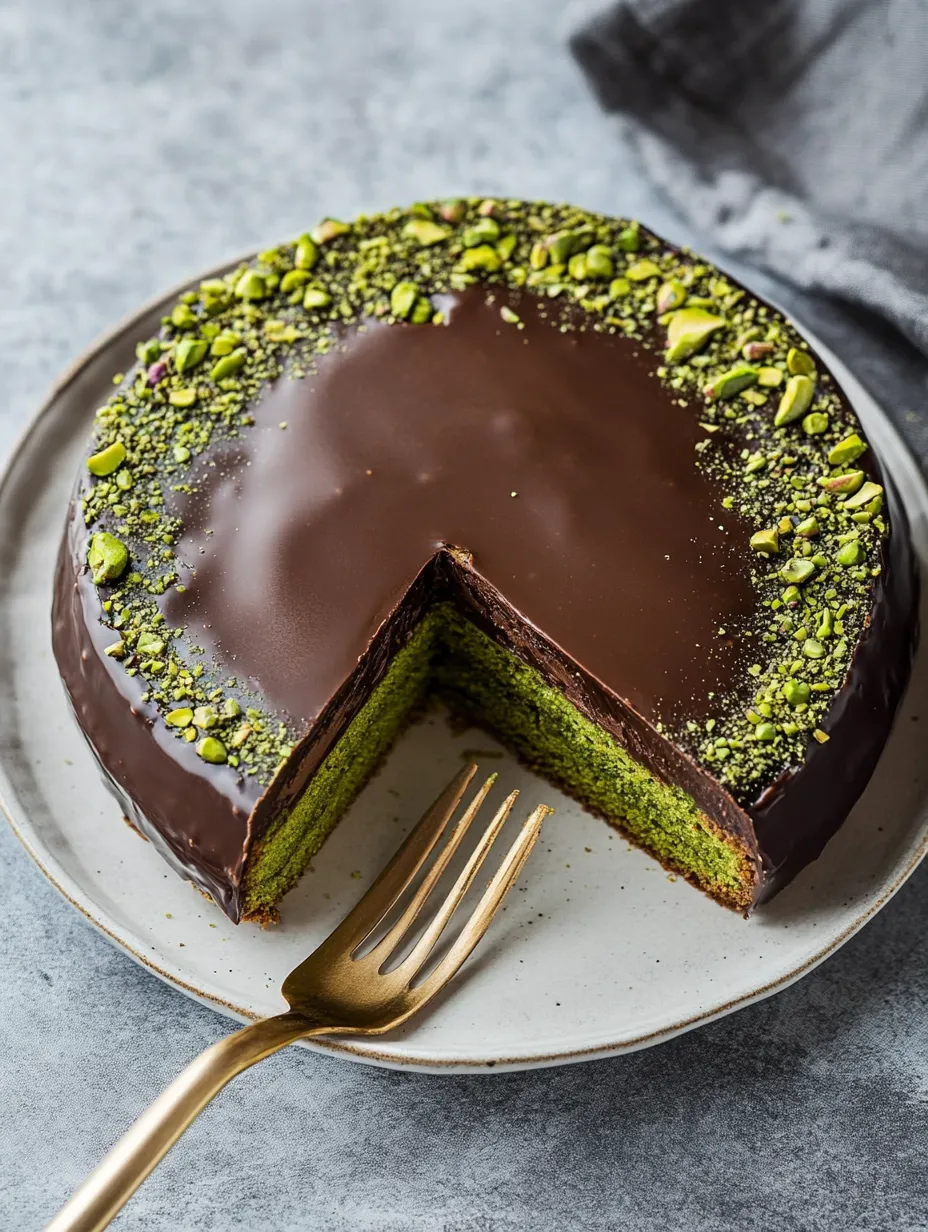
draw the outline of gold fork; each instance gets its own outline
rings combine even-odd
[[[281,989],[290,1011],[253,1023],[209,1048],[188,1066],[125,1134],[49,1225],[46,1232],[94,1232],[105,1227],[212,1098],[236,1075],[299,1038],[324,1034],[378,1035],[398,1026],[428,1003],[452,978],[476,946],[529,855],[550,808],[540,804],[526,820],[468,920],[437,965],[415,984],[452,916],[473,881],[504,824],[519,792],[514,791],[504,800],[444,900],[408,954],[393,969],[384,969],[420,918],[428,900],[497,777],[492,774],[471,801],[407,904],[369,951],[358,953],[404,896],[443,834],[478,767],[471,763],[443,791],[363,898],[325,941],[286,977]]]

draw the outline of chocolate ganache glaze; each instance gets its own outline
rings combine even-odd
[[[510,296],[526,328],[508,328],[480,289],[453,300],[444,329],[369,325],[301,380],[280,379],[258,405],[248,441],[210,459],[216,468],[182,510],[185,532],[177,554],[193,571],[185,593],[170,592],[165,615],[239,672],[256,680],[274,707],[303,725],[314,720],[350,676],[370,641],[422,568],[443,545],[455,545],[473,555],[473,570],[550,640],[647,718],[712,713],[708,693],[734,680],[745,649],[735,637],[716,639],[719,625],[741,623],[756,607],[740,518],[720,508],[719,487],[692,465],[699,426],[652,377],[653,359],[601,334],[560,333],[538,315],[538,301]]]
[[[272,819],[296,799],[431,604],[450,598],[495,640],[532,666],[659,777],[688,791],[702,809],[755,852],[754,902],[768,897],[820,851],[864,787],[881,750],[907,677],[914,633],[914,580],[902,509],[871,451],[856,464],[886,489],[894,534],[884,539],[869,619],[828,715],[828,739],[744,790],[725,786],[681,735],[690,719],[702,724],[732,707],[749,708],[757,597],[746,542],[754,528],[737,511],[723,507],[723,482],[693,460],[704,431],[690,408],[654,375],[660,356],[624,336],[560,328],[548,302],[524,291],[480,286],[442,296],[443,325],[387,325],[372,319],[341,329],[338,344],[301,375],[286,372],[262,390],[248,432],[213,443],[197,460],[191,491],[170,496],[184,529],[175,549],[185,589],[168,589],[158,604],[165,617],[303,736],[287,766],[266,789],[231,765],[209,765],[161,724],[140,680],[103,652],[113,632],[101,625],[99,594],[86,569],[88,530],[73,510],[59,560],[53,619],[55,651],[77,716],[127,814],[180,870],[212,894],[234,920],[241,917],[244,861]],[[734,456],[745,445],[734,422],[716,444]],[[504,305],[519,328],[500,317]]]

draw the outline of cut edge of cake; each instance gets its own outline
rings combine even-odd
[[[262,833],[251,841],[242,872],[242,918],[267,924],[276,921],[279,901],[295,886],[341,817],[380,765],[422,702],[433,693],[456,715],[489,731],[525,764],[617,829],[673,873],[678,874],[725,906],[747,914],[754,903],[759,882],[760,855],[746,835],[718,824],[683,788],[668,783],[630,754],[609,731],[582,711],[530,664],[476,623],[474,602],[459,602],[470,586],[470,571],[459,550],[442,551],[417,580],[428,592],[424,611],[370,693],[346,724],[294,801],[282,808],[269,791]],[[312,731],[282,770],[282,779],[299,773],[301,760],[315,738]],[[679,760],[679,751],[651,728],[655,740],[663,742],[668,760]],[[633,718],[628,704],[615,697],[615,706]],[[546,640],[530,625],[532,642]],[[572,672],[581,679],[582,668],[574,663]],[[315,728],[325,730],[325,715]]]

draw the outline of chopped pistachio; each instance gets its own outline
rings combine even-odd
[[[788,352],[786,361],[789,374],[814,377],[816,373],[816,365],[811,355],[806,351],[791,346]]]
[[[253,729],[250,724],[246,723],[237,728],[230,738],[229,742],[233,748],[240,748],[249,738],[253,733]]]
[[[248,357],[248,351],[243,347],[238,349],[218,359],[210,371],[210,379],[217,382],[233,375],[241,370],[246,364]]]
[[[181,408],[187,408],[191,407],[196,403],[198,396],[197,388],[192,387],[172,389],[169,393],[168,398],[170,405]]]
[[[187,707],[183,707],[172,710],[165,715],[165,720],[168,725],[181,729],[188,728],[193,721],[193,710]]]
[[[820,533],[820,525],[816,517],[813,515],[799,522],[795,528],[795,535],[805,537],[814,537]]]
[[[828,492],[843,495],[850,495],[858,491],[864,483],[865,476],[863,471],[858,470],[834,476],[826,476],[818,480],[819,485]]]
[[[844,509],[861,509],[867,507],[873,501],[877,499],[882,500],[883,492],[882,486],[870,481],[861,484],[858,490],[844,501],[842,507]]]
[[[661,315],[669,311],[682,307],[686,299],[686,289],[683,283],[678,279],[670,279],[659,287],[656,297],[656,312]]]
[[[816,567],[811,561],[805,558],[794,557],[787,561],[779,571],[780,576],[785,582],[796,585],[802,585],[815,573]]]
[[[684,308],[675,312],[669,323],[667,332],[668,346],[665,358],[670,363],[677,363],[700,351],[707,343],[711,334],[724,326],[725,322],[724,318],[709,313],[699,308]]]
[[[200,289],[204,310],[208,316],[213,316],[221,312],[227,307],[229,300],[229,289],[223,279],[207,279],[200,284]]]
[[[814,393],[814,382],[806,375],[793,375],[787,382],[786,388],[781,398],[774,420],[774,425],[778,427],[783,426],[803,417],[811,404]]]
[[[579,247],[576,236],[572,231],[564,230],[555,233],[546,237],[544,241],[549,253],[551,264],[560,264],[565,262],[576,252]]]
[[[88,457],[86,465],[91,474],[100,477],[105,477],[116,471],[126,459],[127,453],[125,446],[121,441],[117,440],[101,451]]]
[[[836,554],[837,563],[845,567],[851,567],[859,564],[866,558],[866,551],[858,540],[855,539],[845,543],[841,546]]]
[[[578,281],[587,281],[586,253],[578,253],[571,257],[568,262],[568,276]]]
[[[420,295],[419,289],[416,283],[409,281],[404,281],[397,284],[392,291],[390,299],[390,309],[394,316],[400,319],[405,319],[410,316]]]
[[[468,228],[463,232],[462,239],[465,248],[473,248],[481,245],[495,242],[500,237],[500,228],[498,222],[491,217],[481,217],[474,225]]]
[[[500,268],[501,260],[495,249],[488,245],[480,245],[480,246],[467,249],[463,252],[460,261],[460,268],[464,271],[486,270],[490,273]]]
[[[309,273],[304,269],[298,267],[287,272],[281,280],[280,289],[285,294],[296,291],[305,285],[309,279]]]
[[[765,388],[776,388],[783,382],[783,374],[780,369],[773,367],[762,367],[758,370],[757,379],[759,385]]]
[[[742,401],[746,402],[753,406],[760,406],[765,404],[767,399],[767,394],[758,387],[753,387],[742,390],[739,395]]]
[[[201,339],[185,338],[178,343],[174,350],[174,361],[177,372],[182,373],[192,369],[202,362],[206,355],[209,343]]]
[[[510,233],[502,237],[496,244],[496,252],[503,264],[509,261],[518,242],[515,234]]]
[[[317,245],[323,245],[349,233],[352,229],[350,225],[334,218],[326,218],[311,232],[311,237]]]
[[[784,685],[782,691],[784,697],[789,704],[794,707],[807,704],[811,695],[811,691],[809,685],[794,678],[790,678]]]
[[[225,745],[218,738],[208,736],[203,738],[196,746],[196,751],[200,758],[210,764],[223,764],[227,761],[228,755]]]
[[[646,259],[642,259],[630,264],[625,271],[625,275],[631,282],[643,282],[655,277],[659,277],[661,273],[660,267],[650,260]]]
[[[856,431],[845,438],[831,449],[828,454],[829,465],[837,467],[846,465],[853,462],[867,450],[868,447]]]
[[[319,253],[317,245],[309,234],[303,233],[295,244],[294,261],[296,268],[302,271],[312,270],[318,261]]]
[[[828,430],[829,422],[829,418],[827,414],[820,412],[812,412],[803,418],[802,427],[805,433],[810,436],[821,434]]]
[[[754,533],[750,540],[750,546],[754,551],[769,555],[776,554],[780,551],[779,535],[777,529],[765,529]]]
[[[597,279],[608,279],[613,277],[614,265],[612,255],[608,247],[602,244],[597,244],[589,248],[585,254],[586,277]]]
[[[195,708],[193,712],[193,721],[196,727],[202,730],[207,730],[217,725],[219,721],[219,717],[218,713],[214,707],[210,705],[203,705]]]
[[[210,343],[210,354],[215,357],[227,355],[236,349],[242,342],[242,336],[233,330],[223,328]]]
[[[238,298],[251,301],[263,300],[268,294],[265,278],[255,270],[249,269],[244,272],[235,284],[234,293]]]
[[[432,317],[432,308],[431,303],[425,296],[419,296],[408,319],[414,324],[423,324],[429,322]]]
[[[742,335],[735,349],[740,351],[741,355],[746,361],[755,362],[773,353],[776,348],[772,342],[749,339]],[[780,370],[776,368],[762,368],[761,371],[765,373],[777,373],[778,379],[772,384],[778,384],[782,377]],[[749,331],[749,333],[756,333],[756,331]]]
[[[461,221],[466,216],[466,204],[463,200],[457,199],[449,199],[442,202],[439,208],[439,214],[448,223],[455,225]]]
[[[139,654],[154,658],[160,655],[163,651],[165,647],[165,640],[156,634],[148,631],[143,631],[139,636],[136,645],[136,649]]]
[[[415,240],[423,247],[428,247],[445,241],[451,233],[448,228],[425,219],[416,218],[409,221],[403,229],[403,234]]]
[[[171,324],[180,329],[195,328],[198,323],[198,318],[187,304],[180,303],[175,306],[170,315]]]
[[[128,550],[120,540],[107,532],[97,532],[90,539],[87,559],[94,583],[98,585],[115,580],[123,574],[128,563]]]
[[[756,368],[744,363],[739,363],[727,371],[715,377],[704,389],[705,396],[710,399],[727,400],[756,383],[758,379],[758,373]]]
[[[302,302],[304,309],[309,311],[316,310],[329,306],[332,301],[331,295],[321,287],[311,286],[305,291]]]

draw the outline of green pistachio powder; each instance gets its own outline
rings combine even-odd
[[[656,725],[744,800],[771,771],[802,760],[809,739],[828,740],[822,722],[866,621],[885,523],[882,490],[856,466],[867,447],[831,381],[787,322],[690,253],[668,248],[636,225],[563,206],[469,199],[427,204],[343,223],[328,218],[312,232],[182,296],[156,336],[138,345],[138,364],[96,415],[96,434],[80,505],[91,534],[87,559],[114,639],[106,652],[144,680],[143,699],[155,704],[178,739],[193,742],[200,757],[268,784],[300,733],[284,724],[162,618],[156,597],[183,586],[174,551],[183,527],[167,510],[168,494],[196,491],[199,458],[213,442],[235,438],[254,422],[251,409],[267,384],[283,374],[296,379],[312,369],[315,357],[342,345],[343,328],[366,318],[442,327],[431,297],[478,283],[533,291],[552,300],[555,327],[624,335],[658,355],[657,375],[701,423],[695,462],[718,482],[723,505],[748,520],[758,602],[753,624],[732,632],[755,647],[746,681],[729,696],[714,698],[721,718]],[[249,867],[245,913],[266,916],[299,875],[430,686],[500,734],[519,753],[671,865],[739,906],[747,902],[749,869],[739,847],[708,822],[688,795],[657,780],[529,668],[445,604],[430,611],[291,811],[276,820]],[[500,322],[521,329],[517,313],[504,304]],[[584,314],[557,312],[558,305],[580,305]]]

